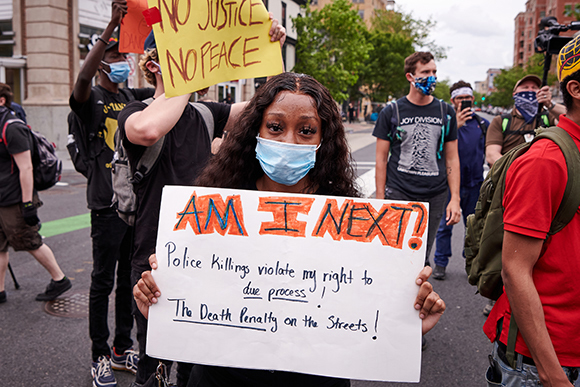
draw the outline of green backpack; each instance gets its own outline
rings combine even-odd
[[[534,142],[540,139],[547,138],[555,142],[560,148],[566,160],[568,172],[568,179],[563,199],[553,220],[548,235],[548,237],[560,231],[572,220],[580,205],[580,179],[574,178],[580,169],[580,151],[566,130],[556,127],[536,129],[536,137],[530,142],[521,144],[503,155],[492,167],[481,186],[480,195],[473,214],[468,216],[467,220],[464,250],[466,261],[466,270],[470,284],[476,286],[479,293],[485,297],[496,301],[503,292],[503,284],[501,276],[502,262],[502,247],[504,230],[503,215],[504,209],[502,204],[505,188],[505,180],[507,171],[514,160],[526,152]]]

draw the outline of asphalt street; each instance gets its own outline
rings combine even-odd
[[[90,232],[85,198],[86,180],[72,169],[65,150],[60,153],[65,161],[65,170],[60,185],[40,194],[45,205],[39,210],[39,217],[46,226],[43,230],[46,236],[45,243],[52,248],[61,267],[72,281],[73,287],[55,303],[42,303],[34,300],[36,294],[42,292],[51,278],[30,254],[10,251],[10,261],[20,287],[17,291],[8,273],[6,281],[8,302],[0,306],[0,387],[49,386],[90,387],[92,380],[90,374],[91,359],[87,312],[89,283],[92,266]],[[435,289],[447,303],[447,310],[439,323],[427,336],[427,348],[423,353],[420,386],[485,386],[484,374],[491,345],[482,332],[482,326],[485,321],[482,310],[486,302],[467,282],[462,255],[463,224],[454,227],[453,241],[453,256],[447,269],[446,281],[432,281]],[[372,124],[347,124],[347,132],[361,185],[368,196],[374,193],[374,172],[375,142],[371,135]],[[352,385],[356,387],[403,386],[409,384],[353,381]],[[128,387],[134,375],[115,371],[119,387]],[[109,313],[110,327],[113,327],[113,313]]]

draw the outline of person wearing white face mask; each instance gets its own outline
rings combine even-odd
[[[224,141],[220,150],[209,162],[196,181],[196,185],[224,188],[355,197],[360,196],[355,184],[355,175],[342,121],[338,110],[327,89],[312,77],[302,74],[284,73],[272,78],[258,89],[255,95],[241,113],[237,124]],[[350,387],[350,380],[291,372],[194,365],[187,387],[225,387],[230,386],[245,387],[266,386],[289,387]],[[421,309],[422,328],[423,334],[435,326],[445,309],[445,304],[427,281],[432,269],[427,267],[422,270],[416,282],[419,286],[414,308]],[[147,317],[150,305],[156,303],[164,290],[157,287],[150,271],[145,271],[134,289],[134,296],[140,311]],[[149,259],[152,269],[158,268],[156,259],[153,254]]]
[[[86,162],[88,166],[87,179],[87,200],[91,215],[91,233],[93,249],[93,270],[91,276],[89,311],[89,333],[92,343],[92,369],[93,385],[99,387],[116,387],[116,381],[110,367],[134,373],[139,359],[132,347],[131,331],[133,326],[131,307],[130,255],[133,230],[119,218],[112,204],[113,191],[111,177],[111,163],[114,151],[114,135],[117,128],[117,116],[129,101],[147,99],[153,95],[153,88],[137,89],[120,88],[120,84],[126,81],[130,70],[125,54],[119,52],[117,40],[110,37],[127,12],[127,0],[115,0],[112,4],[111,20],[88,54],[78,75],[69,103],[71,109],[82,123],[84,131],[71,141],[84,144]],[[116,325],[112,349],[108,343],[109,334],[108,323],[108,300],[116,281],[115,314]],[[98,70],[99,84],[91,88],[91,81]]]

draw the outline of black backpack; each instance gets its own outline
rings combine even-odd
[[[5,120],[2,131],[2,138],[0,141],[7,145],[6,132],[8,125],[15,122],[19,122],[28,127],[31,133],[32,143],[32,147],[31,151],[33,168],[34,183],[34,187],[38,192],[52,187],[60,180],[62,172],[62,161],[58,158],[54,144],[50,142],[41,134],[34,131],[20,119],[16,118],[8,118],[13,114],[7,109],[2,120]]]
[[[117,129],[114,136],[115,146],[115,151],[112,163],[112,186],[114,192],[112,202],[117,211],[119,217],[129,225],[133,226],[135,222],[135,217],[138,207],[137,198],[134,191],[134,184],[140,183],[151,171],[156,164],[163,149],[165,141],[165,135],[156,143],[146,148],[135,167],[135,172],[133,172],[123,142],[124,137],[119,129]],[[210,142],[212,142],[214,135],[214,121],[212,112],[206,105],[199,103],[190,103],[200,114],[205,123]],[[141,102],[148,105],[154,101],[152,97]]]

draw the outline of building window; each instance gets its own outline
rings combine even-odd
[[[523,48],[524,46],[524,41],[520,41],[520,48]]]
[[[311,3],[311,5],[318,5],[318,0],[312,0]]]
[[[363,4],[364,2],[364,0],[352,0],[353,3],[359,3]]]
[[[286,28],[286,22],[287,16],[286,18],[287,10],[287,6],[285,2],[281,2],[282,10],[281,21],[282,19],[282,26]]]
[[[14,37],[14,33],[12,29],[12,20],[7,20],[5,21],[0,21],[0,57],[12,57],[13,55]]]
[[[364,10],[360,10],[359,9],[358,14],[361,18],[362,19],[364,20]]]
[[[540,14],[540,18],[542,18],[546,16],[545,11],[541,11]]]
[[[532,47],[531,44],[529,44],[528,49],[529,53],[530,52],[532,51]]]
[[[85,25],[81,25],[80,28],[79,39],[80,59],[84,60],[90,49],[96,43],[97,39],[104,30],[92,27],[90,27]]]
[[[519,55],[519,59],[522,60],[523,60],[523,52],[520,52]]]

